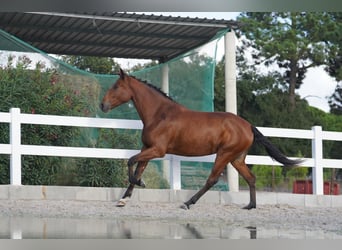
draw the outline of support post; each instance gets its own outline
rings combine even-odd
[[[312,127],[314,137],[312,141],[312,156],[314,160],[314,166],[312,170],[313,193],[314,194],[318,195],[322,195],[324,194],[323,189],[323,168],[322,164],[323,154],[323,147],[322,132],[322,128],[323,127],[319,126]]]
[[[169,68],[167,63],[164,63],[162,66],[162,84],[161,89],[167,94],[169,94]],[[162,165],[163,177],[167,180],[169,180],[169,183],[172,188],[172,174],[171,172],[173,167],[172,163],[168,160],[164,160],[162,161]]]
[[[237,107],[236,74],[236,52],[235,37],[235,33],[232,29],[230,32],[227,32],[224,38],[225,43],[225,96],[226,112],[230,112],[236,114],[237,114]],[[239,190],[239,180],[238,173],[232,165],[228,163],[227,170],[227,178],[229,187],[229,191],[238,192]]]
[[[11,108],[10,111],[11,115],[10,132],[11,156],[10,157],[10,184],[13,185],[21,185],[21,152],[20,148],[21,144],[21,135],[20,114],[20,109],[18,108]]]
[[[167,63],[164,63],[162,67],[162,84],[161,89],[167,94],[169,94],[169,68]]]
[[[170,163],[172,167],[170,169],[170,188],[173,190],[181,190],[181,161],[176,157],[172,155],[171,156]]]

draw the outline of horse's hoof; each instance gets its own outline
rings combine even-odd
[[[145,182],[141,179],[140,180],[139,186],[143,188],[147,187],[146,186]]]
[[[256,205],[252,204],[250,204],[242,208],[244,209],[251,210],[251,209],[255,209],[256,207]]]
[[[127,200],[125,199],[121,199],[117,202],[116,207],[124,207],[126,204]]]
[[[180,208],[185,210],[189,210],[190,208],[190,206],[184,203],[184,204],[181,205]]]

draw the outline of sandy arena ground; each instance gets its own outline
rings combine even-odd
[[[45,200],[0,200],[0,217],[8,217],[63,218],[82,219],[109,219],[113,220],[118,219],[157,220],[176,221],[194,223],[223,224],[230,224],[240,226],[246,225],[258,227],[266,227],[275,229],[298,230],[317,230],[333,233],[342,237],[342,208],[312,208],[294,207],[286,205],[277,206],[267,205],[262,205],[252,210],[245,210],[238,206],[232,205],[195,204],[190,210],[182,210],[179,203],[158,203],[136,202],[132,200],[124,207],[118,208],[113,202],[85,201],[67,201]]]

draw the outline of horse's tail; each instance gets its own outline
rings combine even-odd
[[[264,146],[267,152],[272,158],[281,163],[285,165],[283,166],[294,166],[299,164],[303,161],[301,160],[292,160],[287,157],[275,146],[259,131],[256,127],[252,126],[252,131],[254,135],[254,142],[256,142]]]

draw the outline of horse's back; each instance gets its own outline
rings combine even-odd
[[[244,132],[247,134],[252,133],[251,128],[251,124],[244,119],[232,113],[228,112],[203,112],[189,111],[184,113],[182,118],[186,124],[190,124],[194,127],[203,127],[216,130],[217,132],[221,131],[227,131],[234,132],[239,131]]]

